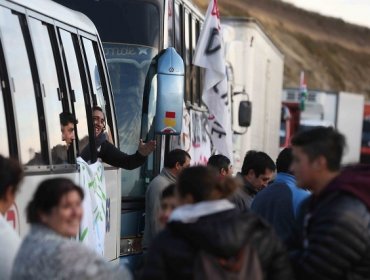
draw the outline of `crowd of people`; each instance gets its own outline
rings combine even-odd
[[[190,166],[191,156],[180,148],[166,154],[163,171],[146,187],[146,219],[143,245],[145,261],[136,276],[123,267],[107,262],[103,258],[72,238],[77,235],[82,215],[81,203],[84,196],[82,189],[68,179],[56,178],[42,181],[27,208],[27,219],[32,228],[22,242],[4,218],[7,209],[13,204],[23,172],[16,160],[0,157],[0,269],[1,279],[130,279],[134,277],[140,279],[269,279],[361,280],[370,279],[370,165],[340,166],[346,143],[344,137],[333,128],[318,127],[311,130],[300,132],[294,136],[289,147],[282,150],[275,161],[263,151],[250,151],[245,155],[241,171],[234,176],[231,160],[223,155],[210,156],[207,166]],[[123,167],[132,168],[139,165],[156,145],[152,144],[140,148],[135,155],[127,156]],[[111,145],[101,134],[98,126],[96,132],[99,154],[109,162]],[[105,116],[97,109],[96,118]]]

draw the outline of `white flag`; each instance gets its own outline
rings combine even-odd
[[[211,0],[209,4],[205,19],[197,45],[194,57],[193,64],[205,68],[205,76],[204,87],[202,97],[203,101],[209,109],[210,114],[209,123],[209,127],[212,141],[218,153],[225,155],[232,161],[232,135],[231,126],[230,101],[228,95],[228,90],[226,74],[226,69],[222,36],[219,12],[217,4],[217,0]]]

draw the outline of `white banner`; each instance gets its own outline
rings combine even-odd
[[[208,133],[207,135],[208,119],[206,113],[190,110],[191,128],[191,150],[192,162],[191,160],[192,165],[207,165],[208,160],[211,155],[211,143]]]
[[[76,160],[80,170],[80,185],[84,191],[83,210],[84,212],[80,227],[80,231],[79,240],[86,245],[101,255],[104,255],[104,244],[106,228],[106,188],[103,164],[99,160],[93,164],[87,164],[80,156]]]
[[[217,152],[226,156],[232,161],[233,160],[232,149],[232,136],[231,125],[230,102],[229,98],[226,74],[226,69],[222,36],[221,29],[219,12],[216,0],[211,0],[206,14],[206,18],[196,48],[193,64],[205,68],[205,76],[204,87],[202,97],[203,101],[209,109],[210,115],[208,122],[209,124],[209,131],[214,145]]]

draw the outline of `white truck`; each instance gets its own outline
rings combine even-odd
[[[357,163],[360,159],[362,129],[364,105],[364,96],[359,94],[344,92],[329,92],[313,90],[308,90],[307,99],[305,103],[305,109],[298,114],[291,114],[291,122],[294,123],[293,118],[299,117],[299,129],[306,129],[315,126],[333,126],[346,137],[347,147],[342,162],[344,164]],[[282,101],[287,108],[291,108],[299,103],[299,89],[292,88],[283,90]],[[291,137],[294,133],[296,129],[292,129],[287,137]]]
[[[231,86],[232,104],[232,111],[234,158],[234,167],[236,171],[240,170],[246,152],[251,149],[263,151],[270,155],[275,160],[279,151],[279,137],[281,102],[281,94],[283,86],[283,78],[284,56],[278,48],[256,20],[247,18],[226,17],[221,19],[226,56],[226,61],[228,65],[228,78]],[[240,116],[240,112],[239,107],[248,107],[249,105],[251,110],[249,127],[245,127],[245,116]],[[244,124],[241,125],[240,119],[244,119]]]

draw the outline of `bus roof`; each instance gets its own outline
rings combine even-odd
[[[81,13],[70,9],[50,0],[9,0],[6,2],[14,3],[22,6],[30,10],[34,11],[38,13],[54,19],[68,25],[72,26],[89,33],[96,34],[98,33],[92,21],[88,17]],[[0,0],[0,5],[5,1]]]

